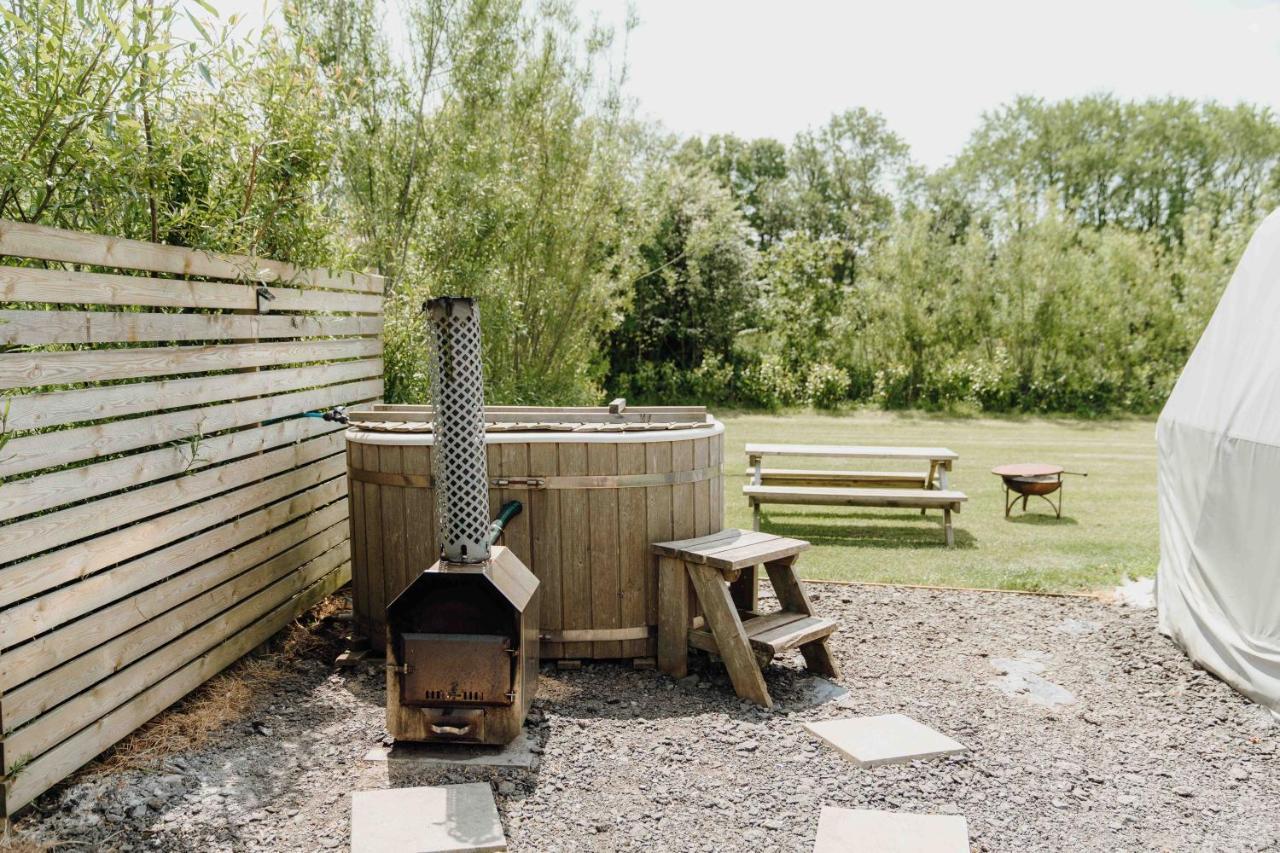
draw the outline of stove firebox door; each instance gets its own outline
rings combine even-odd
[[[405,670],[401,683],[401,703],[405,705],[511,705],[514,700],[513,684],[515,655],[510,637],[501,635],[467,634],[405,633],[401,635]]]

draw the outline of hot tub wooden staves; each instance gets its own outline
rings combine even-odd
[[[525,510],[508,525],[502,540],[542,581],[542,657],[547,658],[636,658],[656,653],[657,577],[649,543],[706,535],[723,527],[723,426],[699,407],[625,409],[538,409],[495,407],[486,410],[491,513],[508,500],[521,500]],[[430,410],[424,407],[383,406],[352,414],[347,439],[350,496],[354,614],[357,630],[377,649],[383,648],[386,605],[438,556],[435,494],[432,488]]]

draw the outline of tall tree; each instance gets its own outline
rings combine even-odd
[[[890,130],[882,116],[859,107],[836,115],[823,128],[798,134],[789,153],[789,169],[795,187],[796,226],[814,239],[834,238],[840,242],[843,254],[835,269],[838,281],[853,282],[859,259],[866,256],[893,219],[897,189],[909,173],[908,145]]]

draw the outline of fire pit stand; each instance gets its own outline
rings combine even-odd
[[[1039,496],[1054,509],[1056,517],[1060,519],[1062,510],[1063,486],[1062,478],[1064,474],[1077,474],[1087,476],[1084,472],[1067,472],[1060,466],[1041,463],[1019,463],[1000,466],[992,469],[992,473],[1002,477],[1005,499],[1005,518],[1010,517],[1012,508],[1021,500],[1023,512],[1026,512],[1028,500],[1032,496]],[[1049,496],[1056,492],[1058,496],[1056,504]]]

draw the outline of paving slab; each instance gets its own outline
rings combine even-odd
[[[434,787],[393,788],[355,792],[352,796],[351,853],[488,853],[507,850],[505,837],[490,787],[486,782]]]
[[[505,746],[491,746],[437,743],[396,742],[392,747],[376,746],[364,755],[364,760],[394,764],[405,770],[436,768],[484,767],[532,769],[538,765],[539,757],[533,750],[536,741],[526,732]]]
[[[805,728],[862,768],[963,753],[968,750],[964,745],[941,733],[902,714],[890,714],[878,716],[849,718],[806,723]]]
[[[966,817],[958,815],[926,815],[874,810],[858,810],[824,806],[821,811],[813,853],[847,853],[852,850],[861,853],[966,853],[970,850]]]

